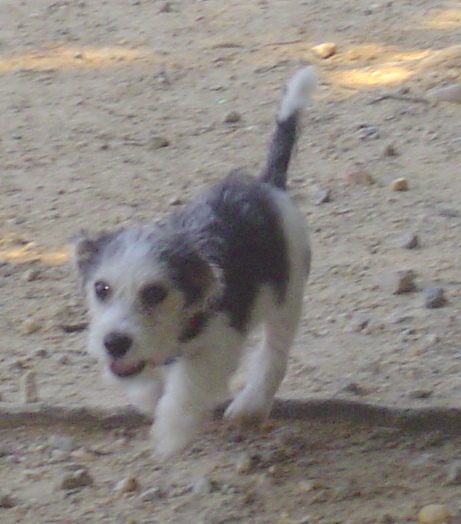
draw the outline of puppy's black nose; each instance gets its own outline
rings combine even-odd
[[[123,333],[111,332],[104,337],[103,342],[106,349],[110,356],[116,359],[122,358],[128,351],[132,345],[133,341],[131,337]]]

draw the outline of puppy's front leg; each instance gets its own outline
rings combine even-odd
[[[236,371],[240,355],[241,337],[235,333],[229,328],[228,332],[222,329],[218,341],[192,357],[182,357],[169,370],[164,394],[157,407],[153,429],[153,433],[156,455],[161,459],[165,459],[183,450],[201,430],[208,419],[213,408],[227,397],[229,377]]]
[[[209,412],[212,407],[208,393],[201,383],[206,377],[201,377],[195,362],[181,360],[172,366],[167,380],[165,392],[158,405],[155,413],[154,424],[152,429],[156,455],[159,459],[164,460],[181,451],[190,443],[199,431],[200,427],[206,422]]]

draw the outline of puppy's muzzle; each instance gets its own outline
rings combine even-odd
[[[109,367],[113,374],[120,378],[128,378],[137,375],[143,371],[146,365],[146,361],[140,361],[133,363],[122,360],[132,346],[133,344],[133,340],[130,336],[123,333],[115,332],[111,332],[104,337],[103,344],[111,360]]]

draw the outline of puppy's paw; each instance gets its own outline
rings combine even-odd
[[[226,410],[224,416],[234,425],[248,427],[252,427],[259,426],[266,421],[269,415],[272,404],[272,400],[268,400],[265,398],[258,398],[246,391],[244,389],[231,403]]]
[[[197,414],[193,416],[189,413],[182,412],[175,415],[169,414],[158,417],[154,423],[151,431],[154,445],[154,454],[159,460],[164,461],[183,452],[199,433],[201,428],[206,420],[205,414]]]

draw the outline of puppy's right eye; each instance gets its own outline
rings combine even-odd
[[[142,289],[140,294],[142,303],[145,307],[150,308],[155,306],[162,302],[166,297],[168,293],[166,289],[162,285],[153,284],[147,286]]]
[[[112,291],[110,285],[103,281],[98,281],[94,283],[94,288],[95,296],[99,299],[97,300],[103,301],[107,300],[111,294]]]

